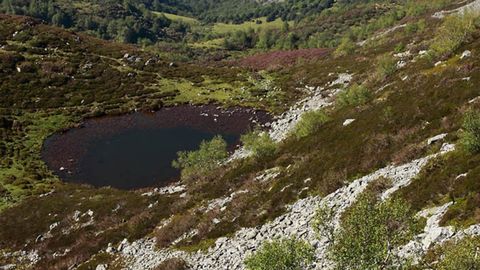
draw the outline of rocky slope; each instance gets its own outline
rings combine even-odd
[[[410,203],[417,216],[427,220],[423,231],[395,250],[397,255],[419,262],[435,247],[450,240],[480,235],[480,225],[478,201],[480,154],[466,154],[459,145],[462,137],[462,120],[465,112],[479,107],[480,59],[479,28],[447,56],[431,58],[431,42],[438,40],[437,30],[447,28],[443,23],[447,14],[465,14],[465,10],[478,7],[478,1],[455,2],[454,9],[446,11],[433,8],[406,16],[395,25],[386,24],[363,42],[346,44],[355,48],[343,55],[328,49],[322,57],[311,61],[298,59],[296,64],[276,70],[256,71],[221,65],[156,62],[148,65],[151,54],[138,48],[107,43],[81,36],[90,46],[76,46],[75,39],[78,35],[55,29],[62,42],[44,45],[50,60],[62,59],[62,69],[56,70],[42,65],[43,51],[37,49],[37,38],[53,42],[51,28],[25,18],[3,17],[0,56],[15,62],[0,72],[5,81],[0,89],[8,98],[2,101],[4,107],[18,106],[25,96],[29,101],[16,108],[2,108],[0,153],[8,157],[0,165],[0,195],[12,199],[0,213],[0,269],[154,269],[170,258],[181,258],[193,269],[244,269],[244,259],[255,252],[265,241],[291,236],[307,241],[315,247],[316,257],[312,270],[333,268],[326,251],[332,245],[328,240],[318,236],[312,228],[312,220],[319,205],[335,210],[330,223],[339,231],[342,216],[369,185],[381,178],[391,180],[391,186],[380,194],[383,200],[398,196]],[[245,104],[278,112],[273,121],[263,126],[277,148],[268,156],[253,156],[240,148],[229,160],[207,174],[181,180],[173,186],[129,191],[62,183],[43,165],[38,152],[45,137],[53,132],[79,123],[82,118],[97,113],[119,113],[151,108],[155,100],[170,105],[184,102],[201,103],[215,102],[225,105]],[[329,118],[316,126],[303,137],[292,136],[305,113],[320,110]],[[34,93],[25,91],[33,80],[46,85],[57,81],[57,87],[36,87]],[[87,74],[90,68],[102,75],[95,80]],[[52,106],[44,94],[46,88],[56,101]],[[96,92],[96,86],[108,83],[108,91]],[[72,88],[79,80],[86,86],[77,92]],[[92,97],[82,102],[83,96],[96,97],[106,98],[101,102]],[[72,72],[67,79],[56,81],[68,71]],[[119,94],[115,100],[107,99],[111,93]],[[108,82],[110,72],[116,79]],[[67,62],[76,63],[70,70]],[[121,88],[115,89],[117,79]]]

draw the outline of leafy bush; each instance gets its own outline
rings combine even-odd
[[[480,152],[480,112],[476,111],[470,111],[466,113],[462,126],[463,132],[461,133],[460,142],[464,149],[472,153],[476,153]]]
[[[472,269],[480,269],[480,238],[466,238],[454,244],[448,243],[443,248],[443,254],[444,256],[439,263],[437,269],[442,270]]]
[[[356,47],[356,45],[349,37],[346,37],[342,38],[341,42],[333,54],[337,57],[345,56],[350,54],[353,53]]]
[[[384,54],[377,58],[376,65],[377,67],[376,72],[378,77],[382,80],[391,75],[397,70],[397,66],[396,59],[392,56],[389,54]]]
[[[228,49],[229,50],[244,50],[246,49],[255,47],[256,41],[256,33],[252,30],[254,29],[250,29],[247,31],[237,31],[229,34],[224,40],[224,47]]]
[[[317,131],[320,127],[330,119],[324,111],[319,110],[317,111],[312,111],[304,113],[301,119],[297,124],[293,131],[293,135],[297,138],[302,138],[310,135]]]
[[[405,31],[407,34],[411,34],[424,31],[426,27],[426,21],[423,19],[422,19],[417,22],[408,23],[405,28]]]
[[[342,218],[341,229],[334,234],[333,239],[333,244],[329,251],[329,255],[332,261],[336,262],[336,269],[383,269],[394,268],[395,263],[401,263],[400,258],[396,258],[393,253],[394,249],[398,246],[407,242],[416,233],[417,222],[406,203],[400,200],[390,200],[383,202],[378,202],[377,197],[372,193],[368,192],[361,195],[358,201],[346,212]],[[318,218],[329,218],[328,212],[319,210],[317,213],[315,225],[317,231],[324,232],[332,232],[329,228],[324,226],[330,224]]]
[[[198,150],[194,151],[182,151],[177,153],[178,157],[177,159],[171,163],[174,168],[181,169],[182,178],[187,178],[195,174],[200,174],[205,173],[219,166],[219,165],[228,155],[226,148],[227,148],[227,144],[221,136],[216,136],[210,141],[202,141]]]
[[[244,146],[247,150],[252,152],[256,157],[264,157],[271,156],[275,153],[277,149],[277,145],[271,138],[268,133],[259,131],[254,131],[248,133],[241,136],[241,141]]]
[[[370,92],[365,86],[356,84],[354,84],[348,88],[340,93],[337,98],[337,101],[340,106],[349,106],[347,105],[355,106],[362,105],[366,103],[367,103],[371,96]]]
[[[333,208],[325,205],[321,205],[316,211],[313,221],[313,227],[318,236],[327,239],[331,242],[334,240],[335,234],[335,227],[332,221],[334,217],[335,212]]]
[[[453,15],[446,18],[441,26],[437,32],[432,44],[430,46],[430,55],[435,58],[444,57],[448,57],[463,44],[473,37],[472,35],[476,28],[476,24],[478,23],[478,14],[472,13],[466,13],[461,16],[457,15]]]
[[[269,270],[273,269],[280,270],[300,270],[305,269],[314,261],[314,248],[306,242],[292,238],[271,241],[265,242],[260,249],[254,254],[246,258],[245,263],[247,269],[252,270]]]

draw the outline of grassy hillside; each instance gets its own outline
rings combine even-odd
[[[198,24],[199,22],[197,19],[185,16],[184,16],[168,13],[155,12],[153,13],[159,15],[163,15],[167,18],[172,21],[177,21],[184,22],[188,24],[193,25]]]
[[[393,193],[394,198],[401,199],[415,212],[454,201],[440,222],[460,229],[480,222],[480,213],[478,177],[480,173],[480,103],[480,21],[477,13],[443,19],[431,17],[435,12],[464,5],[462,1],[338,1],[331,9],[286,26],[279,20],[233,24],[215,24],[210,37],[190,43],[205,44],[208,61],[172,62],[157,54],[161,45],[142,48],[131,45],[106,41],[87,35],[44,24],[29,17],[0,15],[0,195],[0,265],[15,264],[26,268],[63,269],[73,265],[90,270],[102,262],[121,268],[125,262],[121,254],[104,252],[111,242],[115,247],[124,239],[154,238],[158,247],[186,251],[208,250],[220,237],[229,237],[242,228],[255,228],[285,213],[288,205],[299,199],[317,195],[324,197],[357,179],[389,165],[399,165],[438,152],[444,142],[456,144],[457,150],[433,159],[410,184]],[[269,110],[278,115],[317,89],[321,92],[315,98],[336,95],[332,104],[302,120],[300,126],[279,143],[252,134],[243,139],[254,151],[253,156],[221,164],[203,174],[178,179],[187,188],[184,194],[141,196],[154,189],[127,191],[63,183],[47,168],[40,157],[40,146],[49,134],[78,124],[87,117],[144,110],[149,111],[182,103],[198,104],[215,103],[224,106],[240,105]],[[202,17],[186,7],[181,15],[164,14],[167,19],[202,27]],[[13,251],[37,252],[41,259],[33,266],[19,253]],[[441,252],[421,260],[430,268],[443,258]],[[230,197],[225,207],[208,209],[209,202]],[[353,75],[346,87],[334,82],[343,74]],[[78,1],[80,11],[88,12],[99,7]],[[218,47],[231,45],[239,59],[225,59],[233,56]],[[189,45],[179,44],[176,48],[163,54],[177,53]],[[427,143],[431,137],[446,133],[439,141]],[[218,10],[208,6],[211,1],[201,1],[212,14]],[[293,0],[275,6],[299,4]],[[232,4],[223,0],[218,9]],[[351,210],[339,221],[344,222]],[[273,178],[264,177],[274,171]],[[439,252],[432,246],[431,253]]]

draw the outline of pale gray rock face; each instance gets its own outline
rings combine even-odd
[[[460,57],[460,59],[462,59],[470,57],[472,53],[471,52],[470,50],[465,50],[467,51],[464,51]]]
[[[156,188],[152,191],[148,192],[142,194],[142,196],[147,196],[149,197],[155,195],[168,195],[182,192],[186,190],[186,186],[178,183],[175,183],[175,184],[168,186],[160,188]]]
[[[356,119],[347,119],[343,122],[343,126],[347,126],[353,123]]]
[[[429,161],[436,156],[454,150],[454,145],[444,144],[440,153],[416,160],[400,166],[389,166],[356,180],[325,197],[313,196],[299,200],[288,207],[287,212],[270,222],[254,228],[244,228],[236,232],[233,236],[228,238],[224,237],[217,239],[214,246],[209,248],[207,252],[187,253],[170,249],[156,250],[154,239],[141,239],[125,246],[120,254],[128,264],[128,269],[152,269],[166,259],[180,257],[186,260],[193,269],[244,269],[243,261],[246,257],[259,248],[264,241],[291,236],[310,242],[316,249],[316,258],[315,269],[329,269],[333,266],[326,256],[326,251],[330,244],[328,239],[319,237],[312,229],[312,222],[317,208],[322,205],[334,210],[334,215],[331,221],[336,229],[340,228],[340,216],[357,198],[371,182],[382,177],[392,180],[392,186],[381,195],[381,199],[387,199],[397,190],[409,184],[412,180]],[[442,228],[437,225],[449,205],[445,205],[419,214],[429,217],[424,233],[398,251],[399,255],[406,257],[418,256],[432,245],[446,240],[452,237],[451,228]],[[472,233],[480,233],[480,228],[474,228]]]
[[[279,142],[287,138],[300,120],[303,114],[307,112],[319,110],[333,104],[335,96],[345,87],[349,84],[353,76],[350,74],[344,73],[340,73],[336,79],[329,82],[323,87],[317,87],[305,86],[303,90],[310,95],[304,99],[299,101],[282,114],[277,117],[270,123],[267,124],[269,128],[268,133],[274,141]],[[234,152],[227,162],[238,159],[245,158],[251,155],[252,153],[242,147]],[[325,90],[328,88],[332,88],[334,89]]]
[[[439,141],[443,140],[448,134],[446,133],[442,134],[440,134],[428,139],[427,142],[428,145],[430,145]]]
[[[108,268],[106,267],[109,267],[105,264],[100,264],[96,266],[96,270],[107,270]]]
[[[308,90],[312,95],[300,101],[289,109],[289,110],[278,117],[275,121],[271,123],[271,127],[269,133],[270,137],[275,141],[280,141],[284,140],[295,127],[297,123],[301,120],[302,115],[307,112],[321,109],[332,104],[336,95],[341,91],[341,88],[332,89],[327,91],[323,89],[339,85],[342,87],[346,87],[352,79],[352,74],[342,73],[338,74],[338,78],[330,82],[324,87],[310,88],[307,86]]]
[[[433,18],[441,19],[448,15],[455,14],[459,14],[461,15],[466,13],[467,12],[478,12],[480,9],[480,0],[476,0],[466,5],[453,10],[445,11],[439,11],[432,15]]]

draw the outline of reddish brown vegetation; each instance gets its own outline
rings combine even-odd
[[[166,260],[154,269],[157,270],[184,270],[188,269],[187,263],[183,260],[179,258],[172,258]]]
[[[276,51],[253,55],[242,59],[237,62],[238,65],[256,70],[263,70],[265,69],[272,70],[287,66],[291,66],[294,65],[300,61],[310,61],[315,60],[324,56],[328,54],[329,50],[321,48],[316,48],[312,49],[303,49],[288,51]]]

